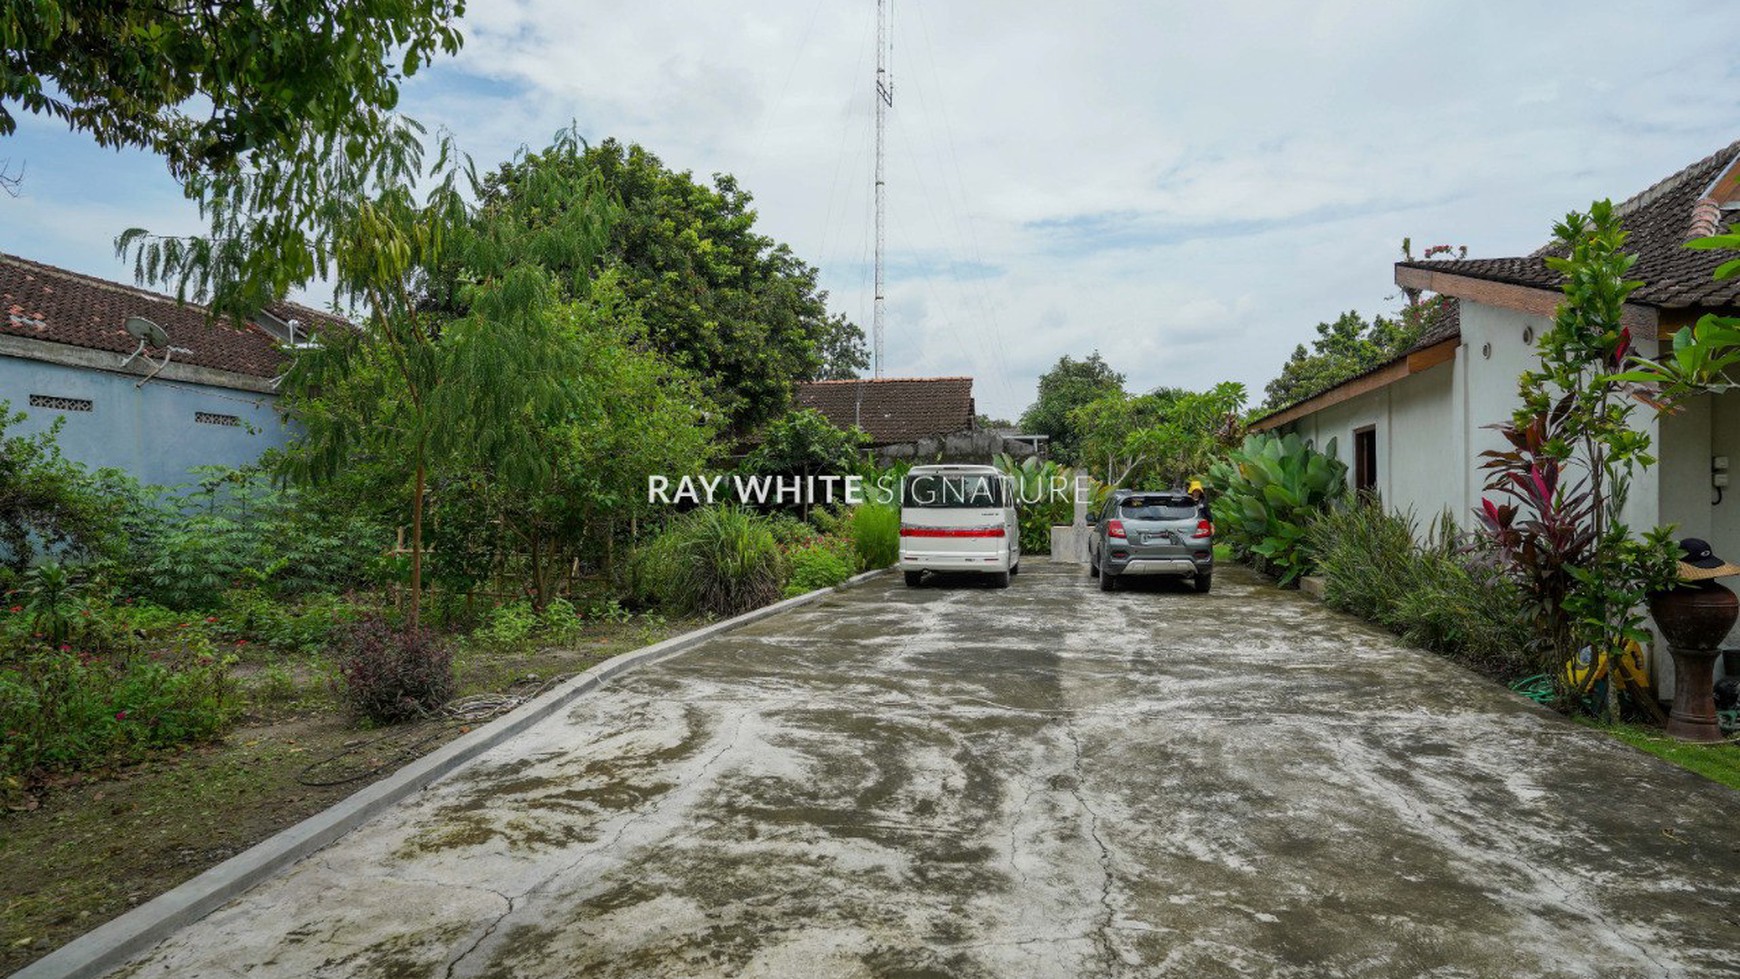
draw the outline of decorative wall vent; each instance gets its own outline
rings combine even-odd
[[[240,426],[240,420],[238,416],[223,414],[196,411],[195,416],[196,423],[233,427]]]
[[[86,399],[70,398],[37,394],[31,394],[28,399],[29,406],[32,407],[71,412],[91,412],[94,406],[93,401]]]

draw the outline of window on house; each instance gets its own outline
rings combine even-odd
[[[31,394],[28,399],[28,406],[70,412],[91,412],[94,406],[93,401],[86,399],[71,398],[38,394]]]
[[[1376,489],[1377,482],[1377,451],[1375,427],[1368,426],[1354,431],[1353,444],[1353,464],[1354,488],[1356,492]]]
[[[196,411],[195,416],[196,423],[224,426],[235,427],[240,425],[240,420],[238,416]]]

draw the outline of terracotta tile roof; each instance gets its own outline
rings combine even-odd
[[[202,307],[180,304],[174,298],[0,253],[0,333],[128,355],[135,350],[139,342],[124,329],[125,318],[138,314],[165,328],[175,349],[172,362],[233,372],[263,378],[275,377],[283,371],[287,358],[274,337],[253,322],[239,328],[226,320],[208,324]],[[343,322],[333,317],[292,303],[275,304],[280,318],[294,316],[307,325]],[[158,360],[163,351],[149,351]]]
[[[1460,301],[1453,298],[1446,298],[1442,300],[1435,315],[1431,315],[1427,321],[1420,337],[1403,355],[1420,351],[1451,339],[1460,338]]]
[[[870,435],[873,444],[879,446],[964,431],[974,427],[974,406],[971,377],[936,377],[928,378],[894,378],[806,382],[796,386],[796,406],[819,411],[838,427],[858,426]]]
[[[1631,276],[1646,283],[1630,296],[1633,303],[1664,308],[1740,306],[1740,279],[1713,280],[1713,269],[1734,255],[1715,251],[1695,251],[1682,247],[1686,241],[1740,219],[1734,211],[1723,215],[1714,201],[1704,198],[1705,191],[1740,158],[1739,140],[1645,190],[1617,207],[1628,235],[1627,245],[1639,257]],[[1402,266],[1558,291],[1564,278],[1546,265],[1545,256],[1562,253],[1549,244],[1526,257],[1402,262]]]

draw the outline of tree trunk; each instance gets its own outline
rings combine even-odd
[[[422,575],[422,553],[423,510],[426,474],[426,468],[419,452],[419,460],[416,467],[412,519],[412,548],[411,591],[409,613],[407,622],[410,629],[418,628],[420,621],[420,606]]]
[[[546,587],[541,550],[541,535],[534,534],[528,539],[531,563],[531,573],[533,593],[533,602],[535,610],[542,611],[547,601]]]

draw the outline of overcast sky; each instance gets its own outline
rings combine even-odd
[[[1061,356],[1100,350],[1137,390],[1242,380],[1254,396],[1316,323],[1349,308],[1368,314],[1395,308],[1392,268],[1402,239],[1469,246],[1471,256],[1517,255],[1543,243],[1555,218],[1602,195],[1619,200],[1740,137],[1733,42],[1740,39],[1740,3],[1036,3],[983,0],[893,0],[895,105],[889,122],[888,375],[973,375],[980,410],[1013,417],[1032,400],[1036,377]],[[445,126],[484,165],[577,119],[585,136],[641,142],[675,169],[733,173],[755,195],[763,229],[821,268],[832,306],[870,331],[873,0],[624,3],[563,0],[472,0],[463,53],[415,77],[403,108],[430,126]],[[153,158],[101,150],[43,118],[25,117],[0,154],[26,173],[19,199],[0,198],[0,250],[106,277],[131,280],[110,242],[126,226],[187,233],[198,222]]]

